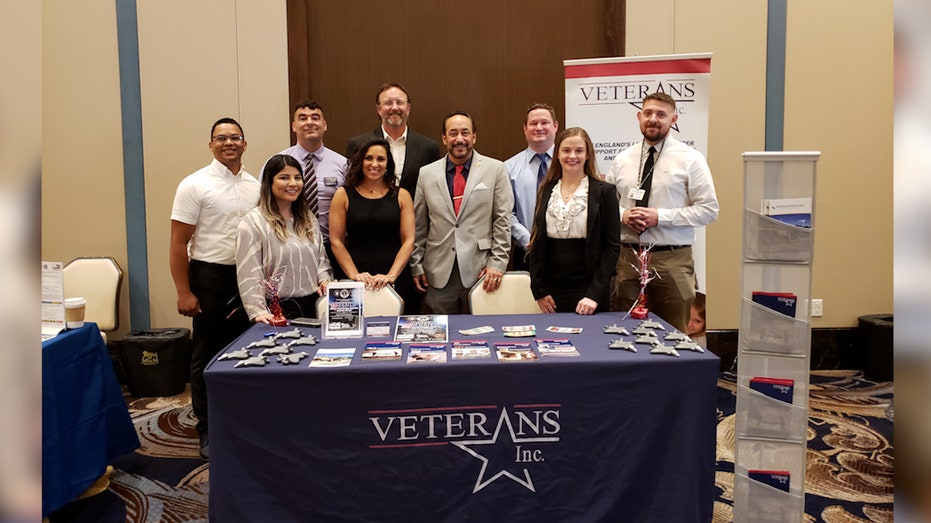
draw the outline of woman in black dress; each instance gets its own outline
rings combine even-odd
[[[408,264],[413,249],[415,224],[412,198],[407,190],[398,187],[395,177],[395,165],[387,142],[379,139],[368,142],[353,157],[343,185],[334,194],[330,210],[330,238],[333,255],[348,278],[365,283],[367,288],[378,289],[391,284],[408,305],[412,301],[408,297],[415,292]]]
[[[615,187],[602,181],[598,175],[593,145],[586,131],[577,127],[564,130],[557,137],[554,149],[557,160],[552,163],[539,189],[529,249],[529,264],[532,292],[543,313],[574,311],[586,315],[609,310],[609,282],[615,271],[620,245],[620,223],[618,201]]]

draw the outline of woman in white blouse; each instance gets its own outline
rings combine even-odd
[[[614,274],[620,247],[620,221],[617,195],[615,187],[602,181],[598,174],[593,145],[585,129],[574,127],[561,132],[555,142],[556,161],[552,163],[539,189],[529,249],[529,264],[532,292],[541,310],[546,313],[574,311],[579,314],[587,315],[609,310],[609,282]]]
[[[316,299],[325,292],[327,282],[333,278],[332,269],[323,245],[319,224],[302,198],[303,177],[301,164],[291,156],[281,154],[270,157],[263,171],[258,207],[246,214],[238,227],[236,260],[238,283],[243,303],[250,319],[256,322],[269,323],[273,316],[266,298],[266,284],[277,280],[278,293],[285,318],[316,317]]]

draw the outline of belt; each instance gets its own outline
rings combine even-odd
[[[668,251],[672,251],[687,248],[692,246],[690,245],[654,245],[651,249],[651,252]],[[627,243],[622,243],[622,247],[630,248],[638,250],[642,247],[646,247],[648,245],[642,245]]]

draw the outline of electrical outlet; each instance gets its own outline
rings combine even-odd
[[[810,312],[811,317],[823,317],[823,299],[812,299],[810,303],[811,303],[811,307]]]

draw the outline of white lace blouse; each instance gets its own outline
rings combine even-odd
[[[561,239],[572,238],[585,238],[587,234],[587,214],[589,187],[589,180],[586,176],[572,195],[568,202],[563,201],[561,194],[562,178],[557,182],[552,191],[547,205],[546,216],[546,231],[548,237]]]

